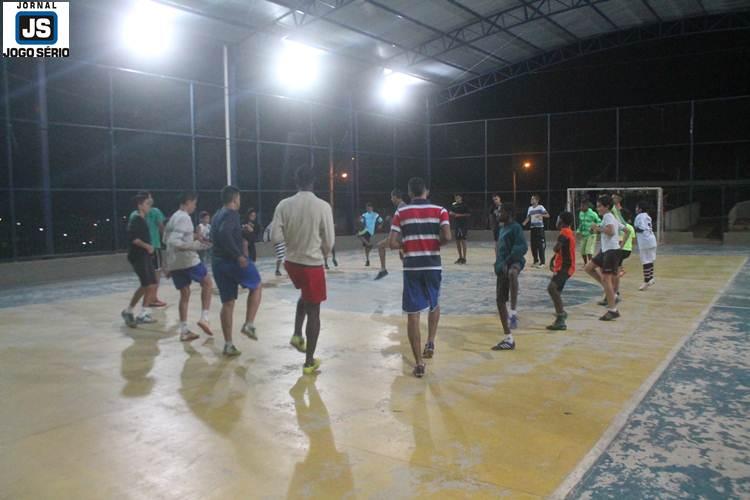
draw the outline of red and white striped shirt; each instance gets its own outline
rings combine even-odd
[[[400,208],[396,212],[392,220],[391,230],[401,233],[404,254],[403,271],[442,270],[440,252],[440,230],[443,225],[449,225],[449,214],[445,208],[431,204],[427,199],[413,199],[411,203]]]

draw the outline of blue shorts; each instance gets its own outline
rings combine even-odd
[[[403,311],[409,314],[435,310],[439,305],[440,290],[442,275],[442,271],[438,270],[422,270],[418,271],[403,271],[403,292],[402,305]]]
[[[253,262],[249,260],[247,268],[242,268],[236,261],[221,259],[214,259],[212,265],[214,277],[220,296],[222,303],[236,300],[238,296],[238,286],[252,290],[257,289],[261,283],[261,278]]]
[[[189,286],[192,281],[201,282],[207,274],[207,270],[204,264],[201,262],[195,266],[170,272],[175,288],[178,290]]]

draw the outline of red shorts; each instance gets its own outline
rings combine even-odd
[[[302,300],[307,303],[314,304],[319,304],[323,302],[327,299],[327,295],[325,273],[323,266],[306,266],[286,261],[284,264],[285,269],[296,289],[300,289]]]

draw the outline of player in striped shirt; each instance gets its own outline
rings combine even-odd
[[[391,249],[402,249],[404,254],[403,269],[403,309],[408,315],[407,331],[416,364],[413,374],[420,379],[426,373],[423,358],[432,358],[435,348],[434,344],[440,315],[439,300],[442,271],[440,252],[440,246],[451,240],[449,214],[445,208],[431,204],[428,198],[429,192],[423,179],[415,177],[409,180],[408,186],[411,203],[398,209],[393,217],[389,241]],[[420,313],[428,310],[428,339],[423,352],[421,352]]]

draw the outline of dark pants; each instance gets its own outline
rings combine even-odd
[[[531,228],[531,250],[534,263],[539,263],[543,265],[545,264],[545,248],[546,248],[544,228]]]

